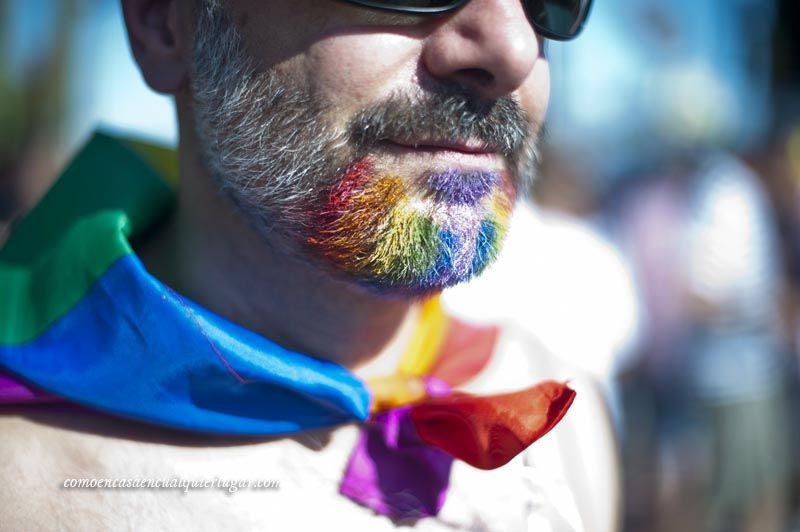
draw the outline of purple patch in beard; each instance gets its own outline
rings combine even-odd
[[[500,182],[500,173],[485,171],[449,169],[443,172],[429,175],[424,183],[425,188],[430,192],[437,201],[449,204],[473,205],[489,194]]]

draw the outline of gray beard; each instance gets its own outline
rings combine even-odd
[[[272,236],[298,237],[308,222],[308,207],[341,171],[344,160],[336,161],[335,154],[341,154],[346,143],[345,135],[327,126],[324,113],[325,103],[276,69],[258,72],[251,57],[244,52],[239,35],[220,7],[212,4],[203,8],[199,17],[192,69],[191,84],[196,132],[204,162],[219,189],[235,202],[252,226]]]

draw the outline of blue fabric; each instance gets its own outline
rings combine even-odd
[[[0,346],[0,368],[29,383],[77,403],[133,419],[195,431],[231,434],[277,435],[365,420],[369,412],[370,395],[363,382],[342,366],[287,350],[274,343],[226,320],[169,290],[147,272],[139,259],[131,254],[118,259],[97,281],[79,304],[31,343],[13,346]]]

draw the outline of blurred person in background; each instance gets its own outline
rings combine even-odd
[[[789,445],[791,432],[785,421],[788,417],[788,371],[790,367],[787,346],[781,340],[780,290],[783,280],[777,230],[769,203],[758,178],[742,163],[729,156],[714,155],[703,161],[693,180],[685,247],[691,327],[686,356],[693,391],[711,414],[713,470],[708,527],[714,531],[780,531],[785,529],[788,515]]]
[[[780,105],[774,134],[764,147],[748,155],[747,161],[762,177],[773,207],[779,230],[784,272],[784,289],[779,299],[783,310],[780,322],[781,335],[783,342],[793,354],[787,377],[792,386],[791,410],[795,412],[800,408],[800,314],[800,126],[798,97],[794,101],[788,98],[783,99],[786,108]],[[800,526],[800,458],[797,453],[792,453],[793,459],[791,472],[793,481],[792,506],[794,527]],[[793,450],[800,446],[800,425],[791,423],[789,427],[793,432]]]
[[[18,29],[11,24],[20,18],[19,2],[5,0],[0,3],[0,103],[0,195],[0,247],[5,242],[15,220],[21,217],[45,192],[57,174],[57,170],[65,156],[57,146],[67,118],[66,109],[68,98],[68,61],[80,7],[88,2],[84,0],[64,0],[52,5],[46,5],[49,9],[44,13],[37,9],[48,37],[38,39],[36,45],[22,46],[15,37]],[[37,7],[46,7],[41,1]]]
[[[646,313],[645,336],[646,356],[641,362],[637,378],[652,385],[628,387],[628,426],[636,446],[636,427],[650,416],[655,439],[651,443],[659,462],[653,469],[659,479],[651,496],[656,502],[642,503],[666,525],[695,530],[784,530],[788,517],[791,426],[786,424],[789,406],[788,351],[780,333],[780,290],[783,281],[776,229],[769,203],[756,175],[732,155],[715,153],[664,172],[632,193],[620,221],[644,297]],[[669,516],[678,508],[684,509],[680,517]],[[634,484],[649,483],[653,479],[639,478]]]
[[[779,110],[780,119],[770,141],[762,148],[746,155],[748,164],[754,168],[762,178],[773,208],[778,227],[787,286],[781,300],[785,308],[783,330],[787,343],[793,346],[794,353],[800,349],[797,333],[797,325],[800,318],[800,119],[794,118],[799,110]]]

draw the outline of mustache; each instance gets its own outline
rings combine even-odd
[[[526,148],[535,142],[537,129],[514,97],[507,96],[490,101],[481,101],[458,86],[442,85],[435,90],[420,92],[415,94],[395,93],[385,100],[362,110],[352,120],[349,129],[350,139],[359,154],[365,154],[377,145],[385,141],[444,140],[478,140],[486,149],[502,154],[511,162],[518,162],[525,154]]]

